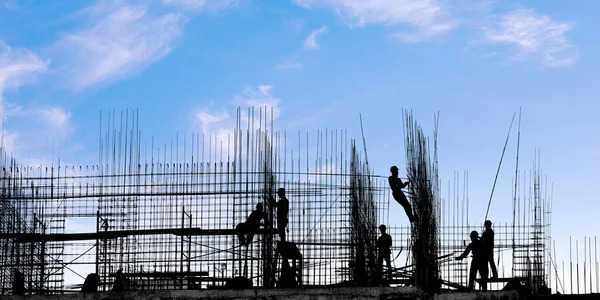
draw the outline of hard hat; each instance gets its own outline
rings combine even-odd
[[[382,225],[379,226],[379,229],[381,229],[385,230],[386,228],[386,226],[382,224]]]
[[[390,169],[391,172],[398,171],[398,167],[396,166],[392,166]]]
[[[477,231],[473,231],[470,233],[470,237],[478,237],[479,235]]]

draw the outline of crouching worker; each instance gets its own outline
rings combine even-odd
[[[241,223],[236,226],[236,231],[241,245],[249,245],[252,241],[255,234],[257,232],[261,225],[260,221],[266,217],[265,213],[263,211],[263,207],[262,203],[258,203],[255,210],[253,211],[244,223]]]

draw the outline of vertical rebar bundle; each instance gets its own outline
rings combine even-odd
[[[377,228],[376,212],[373,191],[371,184],[371,179],[368,175],[369,171],[365,163],[361,163],[355,144],[353,141],[351,148],[350,179],[350,185],[349,189],[350,195],[351,218],[350,220],[351,226],[352,258],[351,262],[354,280],[357,285],[370,286],[377,283],[377,267],[377,251],[375,243],[377,236],[376,228]]]
[[[439,290],[440,286],[438,261],[438,222],[439,214],[437,205],[439,201],[437,193],[438,174],[437,169],[437,157],[430,158],[428,140],[419,124],[414,120],[411,112],[404,110],[406,159],[407,176],[410,183],[408,189],[414,213],[416,218],[412,225],[412,256],[415,267],[414,276],[415,284],[426,291],[434,291]],[[437,145],[437,134],[434,132],[434,144]]]

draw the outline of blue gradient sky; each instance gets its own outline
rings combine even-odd
[[[511,117],[522,106],[521,169],[531,168],[536,148],[541,150],[542,168],[554,184],[553,235],[563,250],[570,234],[578,238],[595,235],[600,225],[596,192],[600,162],[600,122],[598,118],[600,86],[598,78],[600,21],[596,13],[600,8],[599,1],[492,1],[382,0],[377,1],[305,0],[286,1],[230,0],[194,0],[66,2],[2,0],[0,4],[0,110],[5,117],[3,144],[32,161],[68,157],[75,163],[86,164],[97,160],[99,112],[110,110],[140,109],[140,128],[160,141],[174,140],[175,134],[219,131],[225,128],[237,105],[266,104],[279,110],[278,128],[307,131],[326,128],[347,128],[352,136],[360,137],[359,113],[362,114],[370,161],[377,174],[387,175],[390,164],[404,165],[401,108],[411,109],[429,134],[433,129],[433,113],[440,111],[439,162],[442,183],[453,179],[453,172],[469,170],[470,213],[482,220]],[[517,131],[514,127],[489,218],[503,222],[510,222]],[[401,209],[395,206],[391,213],[399,216],[399,224],[407,223]]]

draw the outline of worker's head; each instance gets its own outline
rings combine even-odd
[[[475,241],[479,239],[479,235],[477,231],[472,231],[470,234],[470,239],[473,241]]]
[[[277,193],[281,198],[285,197],[285,189],[283,188],[279,188],[277,192]]]
[[[387,232],[386,231],[386,226],[382,224],[379,226],[379,230],[383,233]]]
[[[486,229],[490,229],[492,225],[492,222],[490,220],[486,220],[484,223],[484,225]]]
[[[394,175],[397,175],[398,173],[398,168],[397,166],[393,166],[390,168],[390,172]]]
[[[259,203],[256,204],[256,210],[258,211],[262,211],[263,209],[263,204],[259,202]]]

